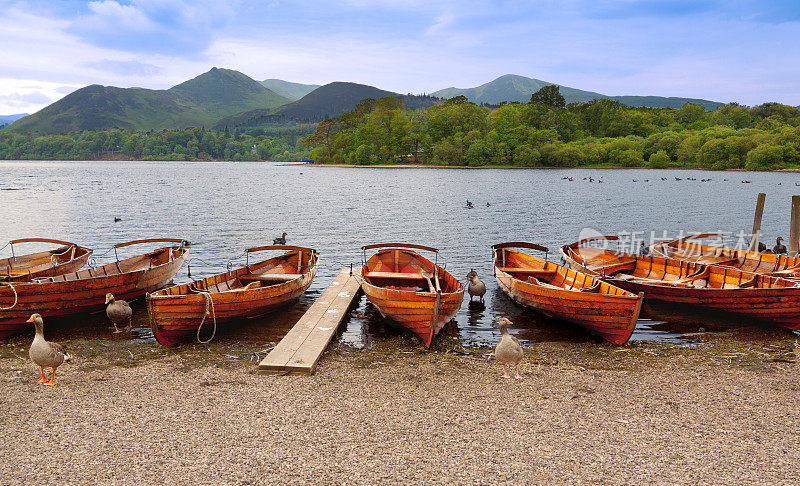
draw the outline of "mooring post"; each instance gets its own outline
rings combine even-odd
[[[760,229],[764,206],[766,194],[764,193],[759,193],[757,199],[757,203],[755,213],[753,226],[752,233],[752,237],[749,249],[750,252],[758,251],[758,246],[760,234]]]
[[[794,195],[796,196],[792,196],[792,201],[790,223],[790,230],[788,256],[797,256],[800,245],[800,196]]]

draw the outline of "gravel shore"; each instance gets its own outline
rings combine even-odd
[[[314,376],[280,376],[259,374],[253,357],[213,354],[196,345],[175,352],[155,351],[152,345],[135,347],[121,356],[86,343],[70,342],[75,358],[58,370],[55,387],[37,386],[38,369],[27,360],[27,343],[20,341],[0,347],[0,454],[0,484],[100,483],[105,484],[446,483],[663,484],[800,483],[799,390],[794,338],[782,332],[766,342],[741,340],[690,347],[659,344],[637,344],[620,348],[589,343],[546,343],[527,350],[522,380],[503,380],[500,366],[480,349],[427,351],[396,338],[361,351],[337,345],[327,352]]]

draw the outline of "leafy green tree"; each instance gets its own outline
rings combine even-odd
[[[541,104],[547,106],[558,108],[564,108],[566,105],[566,100],[560,92],[560,89],[558,85],[546,85],[531,95],[530,104]]]
[[[671,161],[669,156],[665,150],[659,150],[659,151],[651,155],[649,159],[649,166],[652,168],[664,168],[668,167]]]
[[[762,145],[752,150],[747,154],[745,168],[748,170],[762,170],[770,168],[777,168],[783,163],[783,148],[779,146],[766,145]]]

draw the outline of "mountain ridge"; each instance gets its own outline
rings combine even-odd
[[[483,103],[495,105],[505,101],[529,102],[531,95],[546,85],[554,84],[558,86],[567,103],[590,101],[596,99],[608,99],[615,100],[632,107],[646,106],[660,108],[680,108],[687,102],[697,103],[710,111],[724,105],[724,103],[695,98],[626,95],[616,96],[607,95],[596,92],[583,90],[520,75],[506,74],[484,84],[471,88],[459,88],[451,87],[433,92],[431,95],[446,98],[450,98],[460,95],[466,96],[469,100],[478,104]]]
[[[286,104],[289,100],[271,91],[256,81],[239,72],[215,67],[209,71],[166,90],[154,90],[142,88],[119,88],[111,86],[91,85],[75,91],[37,112],[15,122],[5,129],[17,131],[37,131],[45,133],[63,133],[80,130],[90,130],[117,127],[125,129],[179,129],[191,126],[210,126],[224,116],[263,106],[274,107]]]
[[[400,97],[407,109],[429,107],[437,102],[434,98],[450,98],[462,94],[475,103],[499,104],[504,101],[529,102],[531,94],[552,83],[509,73],[474,88],[445,88],[426,96],[404,95],[363,84],[339,81],[320,86],[295,83],[273,78],[259,82],[238,71],[214,67],[206,72],[165,90],[90,85],[73,92],[35,113],[16,120],[3,130],[56,133],[117,127],[125,129],[181,129],[189,126],[230,127],[262,123],[280,123],[287,121],[305,123],[317,122],[327,117],[333,118],[353,109],[364,98]],[[644,106],[679,108],[687,102],[696,103],[711,111],[723,103],[693,98],[649,96],[614,96],[558,85],[567,102],[583,102],[598,99],[613,99],[630,106]],[[266,86],[271,86],[283,94],[278,93]]]

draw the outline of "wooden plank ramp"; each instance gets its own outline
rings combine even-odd
[[[313,374],[320,358],[360,291],[360,281],[350,274],[351,270],[345,267],[330,285],[284,337],[259,364],[259,371],[275,373],[294,373]]]

